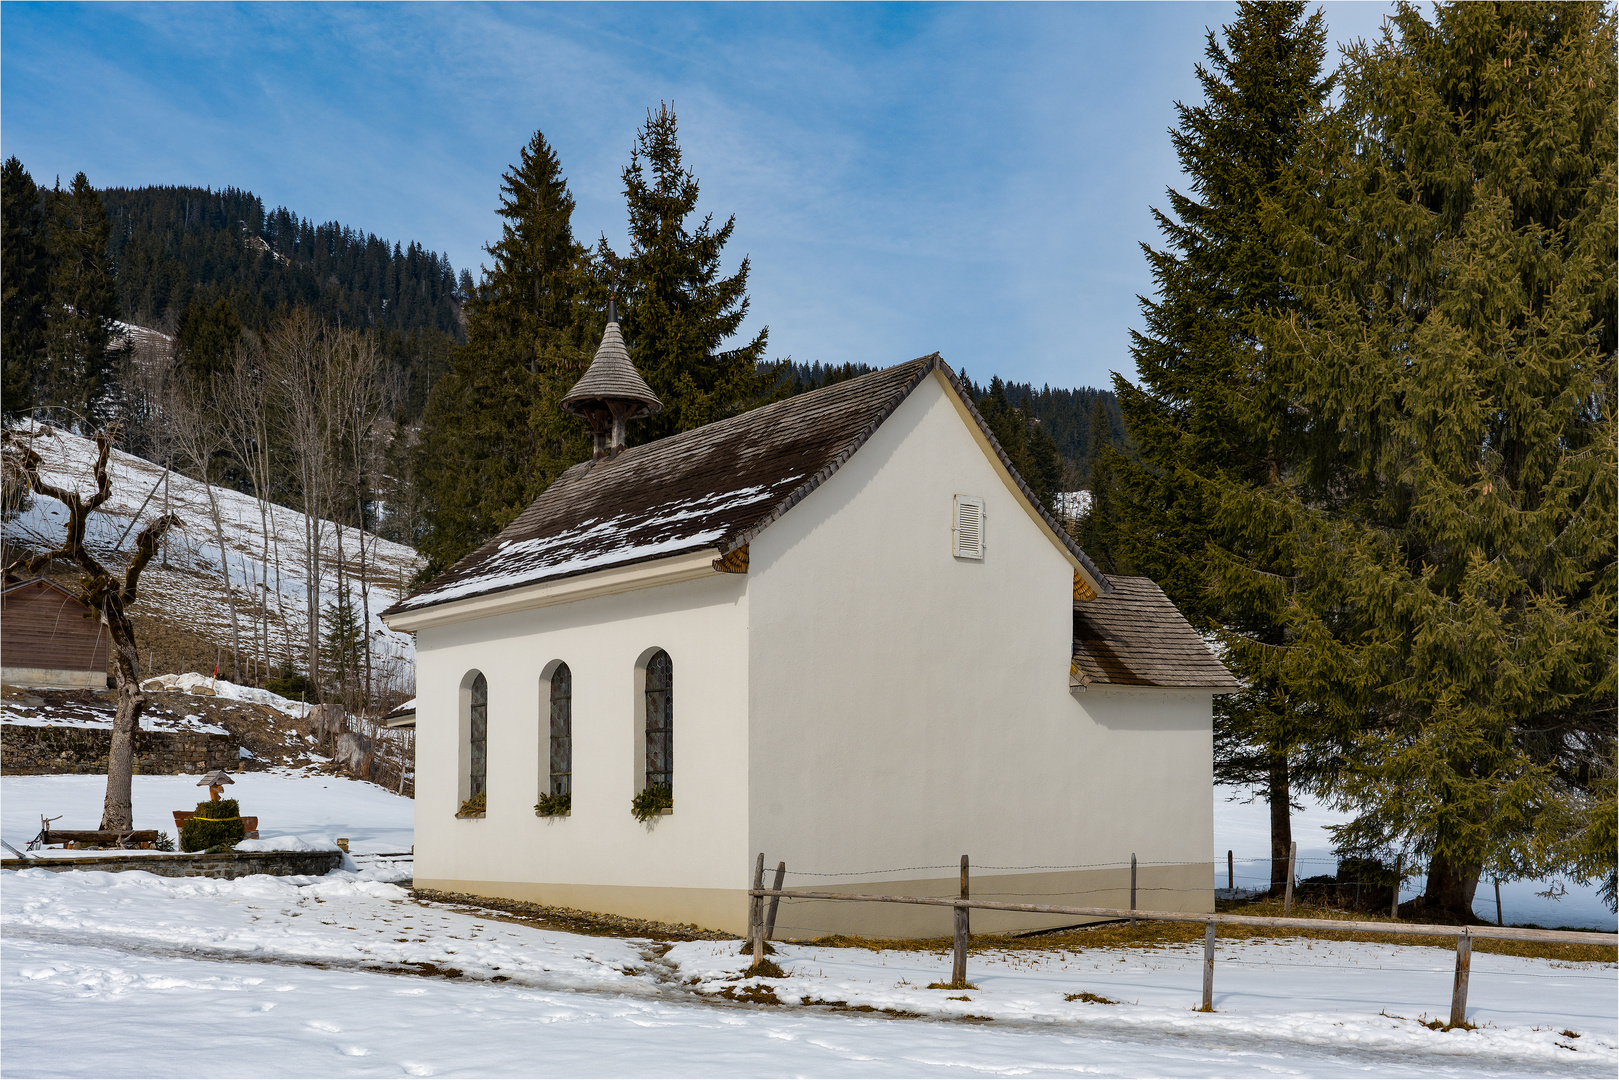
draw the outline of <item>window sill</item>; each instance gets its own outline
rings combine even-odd
[[[538,818],[543,820],[556,819],[571,817],[571,811],[567,812],[552,814],[543,814],[536,812],[535,815]]]
[[[673,810],[672,807],[666,807],[657,811],[658,816],[668,816],[673,814]]]
[[[476,813],[456,813],[454,816],[459,819],[481,819],[486,816],[486,812],[478,812]]]

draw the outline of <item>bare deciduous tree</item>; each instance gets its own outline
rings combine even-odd
[[[133,737],[147,700],[139,691],[139,667],[135,633],[126,609],[136,601],[139,578],[154,555],[165,532],[182,524],[172,513],[161,515],[138,534],[133,557],[121,581],[86,548],[85,535],[89,515],[99,509],[113,494],[107,462],[119,430],[116,424],[103,428],[96,436],[98,453],[94,468],[96,490],[87,498],[79,492],[49,484],[41,477],[41,457],[30,442],[42,429],[6,429],[3,436],[5,469],[25,481],[34,493],[59,500],[69,509],[65,539],[56,549],[7,565],[6,572],[36,573],[56,559],[71,560],[81,571],[79,599],[99,614],[111,637],[118,699],[108,764],[107,788],[100,829],[129,832],[133,827],[131,792]]]

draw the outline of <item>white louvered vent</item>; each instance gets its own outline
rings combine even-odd
[[[957,558],[984,559],[984,534],[985,514],[984,501],[981,499],[957,495],[954,504],[953,533],[953,553]]]

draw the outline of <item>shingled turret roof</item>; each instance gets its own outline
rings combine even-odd
[[[584,415],[583,403],[617,399],[637,402],[645,411],[638,415],[654,415],[662,410],[662,403],[633,365],[617,322],[609,321],[593,360],[583,377],[564,397],[561,402],[563,409],[576,415]]]
[[[652,559],[712,549],[729,556],[826,480],[869,439],[898,405],[935,370],[944,375],[1012,476],[1017,476],[958,380],[937,354],[881,370],[627,450],[608,461],[582,463],[567,470],[500,534],[386,613],[393,614]],[[1054,535],[1105,592],[1107,580],[1019,480],[1017,486]]]

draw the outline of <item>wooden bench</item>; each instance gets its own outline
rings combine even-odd
[[[50,829],[42,831],[40,841],[42,845],[67,843],[84,844],[96,844],[109,847],[128,848],[157,842],[158,830],[136,830],[128,831],[106,830],[70,830]]]
[[[258,839],[258,817],[243,815],[241,819],[244,826],[246,839]],[[181,829],[186,821],[195,816],[195,811],[172,811],[177,831]]]

